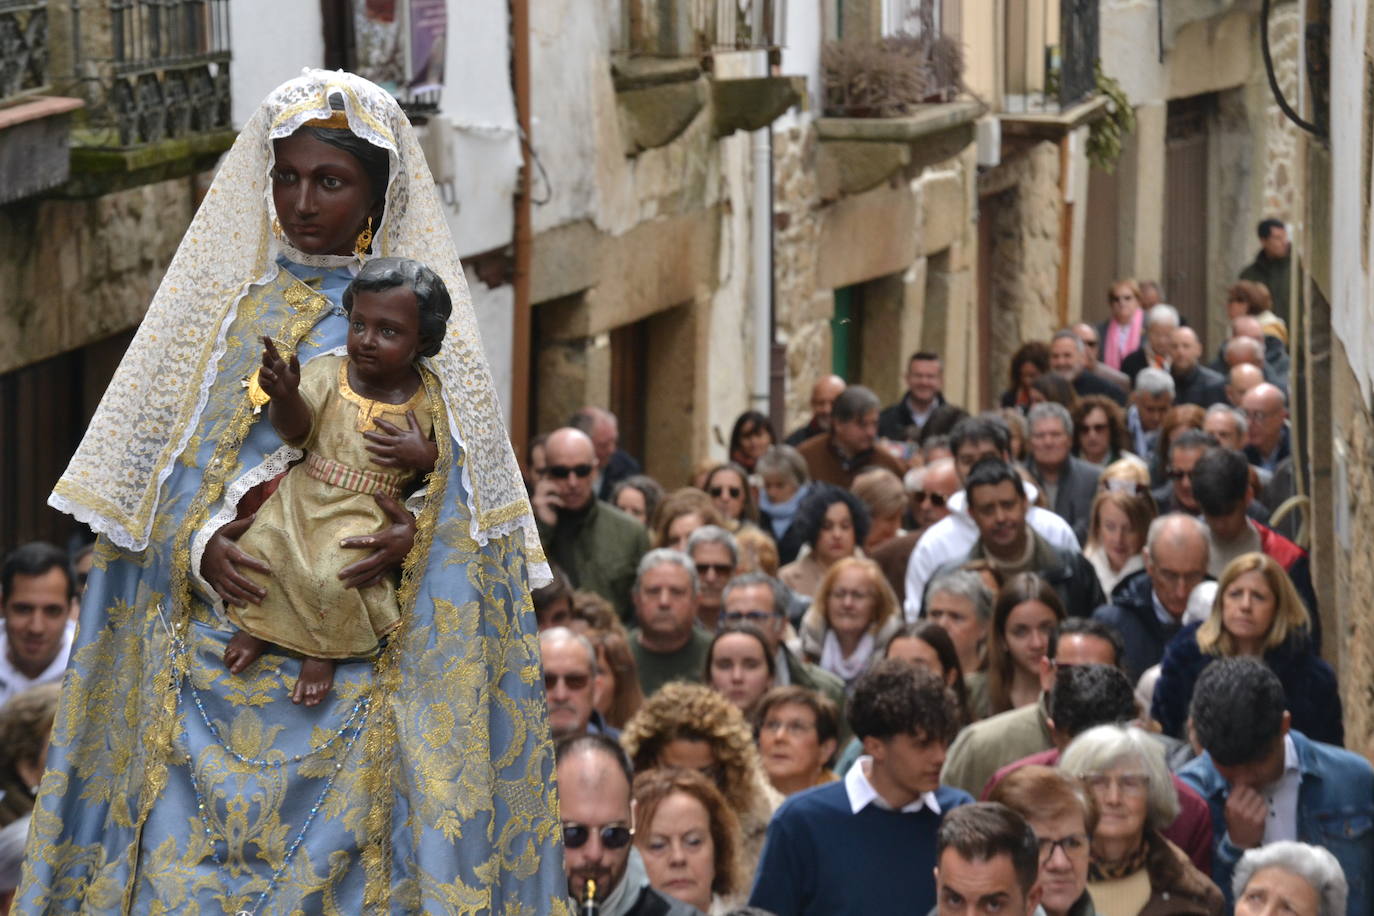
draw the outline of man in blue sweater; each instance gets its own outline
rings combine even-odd
[[[1374,769],[1363,757],[1338,747],[1316,742],[1291,729],[1282,682],[1268,667],[1254,658],[1223,658],[1210,664],[1197,679],[1190,710],[1194,733],[1205,752],[1182,768],[1178,776],[1198,791],[1210,806],[1214,833],[1213,880],[1230,899],[1235,866],[1246,850],[1285,839],[1323,847],[1335,855],[1348,881],[1348,915],[1368,916],[1374,909]]]
[[[865,751],[844,779],[794,795],[778,809],[769,827],[749,904],[782,916],[899,913],[925,913],[935,904],[936,835],[943,813],[974,801],[965,791],[939,786],[939,775],[949,741],[957,730],[958,716],[954,697],[937,676],[908,662],[892,659],[881,662],[859,677],[848,705],[847,718]]]

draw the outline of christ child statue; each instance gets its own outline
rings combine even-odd
[[[391,523],[388,511],[418,476],[433,469],[438,450],[431,439],[435,416],[416,360],[438,353],[452,305],[443,280],[422,264],[409,259],[379,258],[368,261],[342,295],[350,322],[345,356],[318,356],[302,368],[296,356],[284,358],[266,336],[259,385],[270,396],[269,419],[284,442],[307,452],[263,503],[238,543],[240,549],[274,570],[270,580],[251,566],[249,575],[266,588],[261,603],[226,609],[236,629],[223,655],[228,671],[238,675],[272,645],[304,657],[291,700],[313,707],[331,690],[336,660],[375,655],[380,641],[401,623],[394,574],[346,577],[349,549],[340,542],[378,531]]]

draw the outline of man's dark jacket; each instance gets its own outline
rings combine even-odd
[[[641,467],[637,460],[621,449],[617,449],[612,455],[603,472],[597,496],[600,500],[609,501],[612,491],[617,483],[631,476],[641,473]]]
[[[1049,508],[1072,526],[1082,541],[1088,525],[1092,504],[1097,492],[1101,469],[1070,455],[1061,474],[1055,494],[1055,504]],[[1045,487],[1037,465],[1031,460],[1025,464],[1044,493]]]
[[[918,428],[913,422],[906,396],[881,411],[878,420],[878,435],[894,441],[910,441],[922,445],[930,436],[947,435],[959,421],[969,415],[962,408],[949,404],[942,395],[937,394],[935,403],[924,424]]]
[[[1164,624],[1156,615],[1153,600],[1153,585],[1147,571],[1140,571],[1126,578],[1113,591],[1110,603],[1098,608],[1091,616],[1112,627],[1122,636],[1126,649],[1124,665],[1128,677],[1135,683],[1144,671],[1162,660],[1165,646],[1181,629],[1181,623]]]
[[[1124,407],[1127,402],[1126,392],[1114,384],[1094,374],[1090,371],[1082,371],[1075,376],[1072,385],[1077,395],[1081,397],[1089,395],[1102,395]]]
[[[1285,322],[1289,322],[1289,285],[1291,265],[1291,246],[1289,253],[1282,258],[1272,259],[1261,248],[1253,261],[1240,272],[1239,278],[1247,281],[1264,283],[1269,291],[1272,304],[1272,311]]]
[[[633,617],[631,594],[639,561],[649,549],[647,531],[635,519],[606,503],[593,499],[585,510],[578,512],[559,511],[557,524],[551,527],[538,522],[539,535],[547,557],[566,572],[574,587],[595,592],[612,603],[623,622],[629,623]]]
[[[1218,403],[1227,403],[1226,379],[1219,373],[1199,363],[1188,373],[1174,375],[1176,390],[1174,404],[1191,404],[1206,408]]]

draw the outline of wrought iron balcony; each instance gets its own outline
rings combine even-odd
[[[785,33],[787,0],[639,0],[621,0],[618,21],[612,23],[614,48],[621,53],[665,57],[690,57],[731,50],[772,49],[781,47]]]
[[[1098,0],[1008,0],[1006,7],[1004,60],[1003,111],[1007,113],[1034,113],[1063,111],[1085,100],[1096,88],[1094,65],[1098,57],[1099,39]]]
[[[48,88],[48,31],[47,0],[0,0],[0,106],[22,97],[39,94]]]
[[[53,80],[72,84],[69,93],[81,95],[87,102],[86,117],[75,139],[78,146],[99,149],[130,149],[230,130],[229,58],[229,0],[52,0],[54,57],[62,56]]]

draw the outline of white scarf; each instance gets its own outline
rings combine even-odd
[[[837,675],[847,684],[853,681],[865,668],[874,651],[874,639],[872,632],[865,632],[849,657],[843,655],[838,639],[833,629],[828,629],[824,637],[820,663],[822,668]]]

